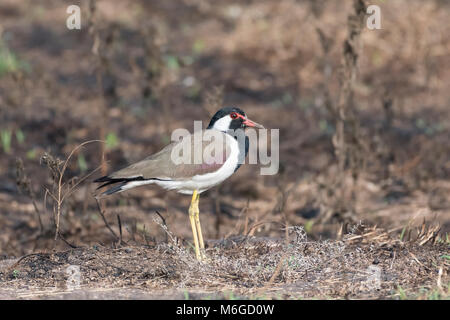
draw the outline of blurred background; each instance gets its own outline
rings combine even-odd
[[[356,226],[368,225],[386,229],[405,241],[414,237],[415,228],[423,223],[444,238],[450,229],[450,2],[442,0],[403,0],[371,1],[382,9],[382,30],[368,30],[357,6],[359,1],[307,0],[210,1],[196,0],[105,0],[101,1],[1,0],[0,10],[0,254],[8,256],[49,249],[83,245],[108,244],[121,232],[128,243],[153,244],[166,239],[167,235],[154,220],[154,212],[158,210],[170,231],[182,241],[191,237],[187,214],[190,198],[154,187],[142,187],[104,200],[99,208],[92,195],[95,187],[91,182],[94,178],[143,158],[169,143],[171,132],[178,127],[193,131],[193,120],[202,120],[205,126],[213,113],[224,105],[240,107],[252,119],[269,128],[280,129],[280,172],[273,176],[260,176],[258,165],[246,165],[219,187],[204,194],[200,202],[203,233],[208,240],[240,235],[283,237],[285,226],[302,225],[312,239],[336,239]],[[81,7],[81,30],[68,30],[66,8],[73,3]],[[106,143],[92,142],[79,147],[82,142],[102,139]],[[56,224],[60,235],[54,242]]]

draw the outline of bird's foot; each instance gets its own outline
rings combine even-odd
[[[200,252],[198,257],[197,255],[197,260],[202,263],[206,264],[211,262],[212,261],[210,257],[207,256],[204,249],[200,249]]]

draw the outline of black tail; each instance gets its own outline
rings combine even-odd
[[[103,183],[99,186],[98,186],[96,190],[97,190],[106,186],[118,183],[121,183],[108,189],[102,193],[95,197],[99,197],[113,194],[122,191],[124,186],[129,182],[133,181],[137,181],[146,180],[142,177],[126,178],[112,178],[108,176],[104,176],[92,181],[95,183]]]
[[[130,179],[120,178],[111,178],[108,176],[104,176],[92,181],[95,183],[104,183],[97,187],[97,190],[108,185],[120,182],[128,181]]]

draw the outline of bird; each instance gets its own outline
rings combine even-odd
[[[207,128],[203,130],[203,134],[212,134],[222,139],[216,139],[220,145],[212,145],[222,152],[209,158],[204,155],[194,154],[202,151],[205,146],[213,142],[202,139],[195,139],[196,132],[183,136],[180,140],[170,143],[158,152],[124,168],[94,180],[95,183],[101,183],[96,190],[107,187],[109,188],[96,196],[97,199],[125,191],[135,187],[150,184],[155,184],[167,190],[175,190],[180,193],[192,195],[189,211],[189,217],[192,230],[196,258],[201,261],[206,259],[205,247],[201,227],[199,215],[199,199],[201,193],[221,183],[232,175],[239,169],[249,150],[249,140],[245,133],[245,129],[250,127],[263,129],[263,126],[247,118],[246,113],[237,107],[224,107],[217,111],[211,119]],[[201,161],[187,161],[188,163],[173,160],[174,151],[184,147],[191,147],[192,152],[190,160],[196,157]],[[239,129],[244,132],[244,139],[238,139],[236,133]]]

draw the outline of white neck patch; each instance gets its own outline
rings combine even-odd
[[[231,117],[228,115],[225,116],[219,119],[214,123],[213,128],[223,132],[225,132],[229,129],[231,121],[232,121]]]

